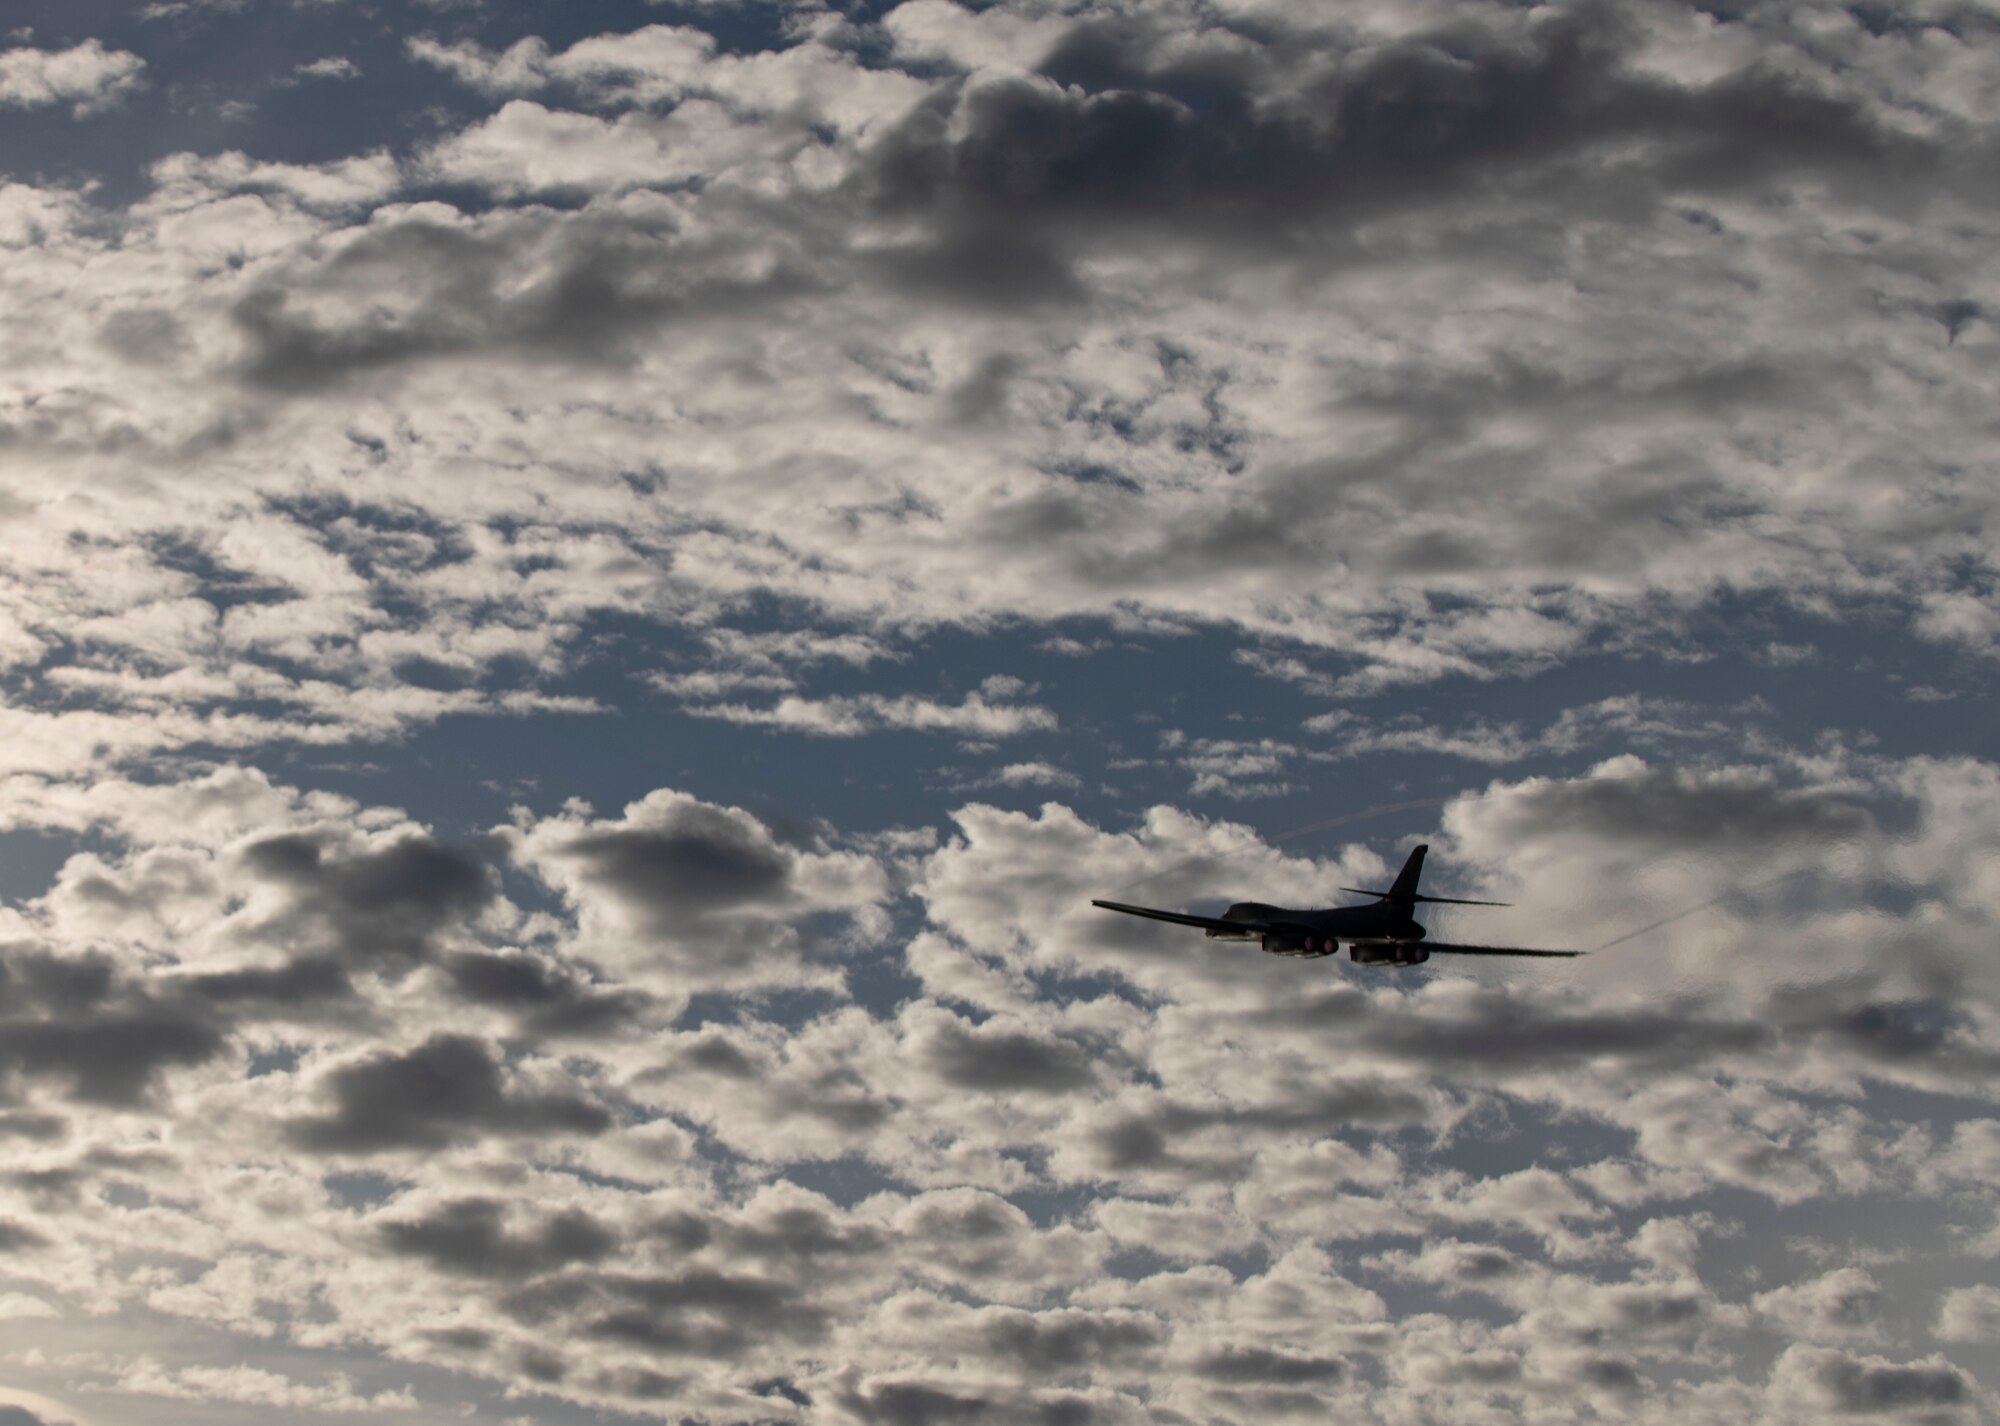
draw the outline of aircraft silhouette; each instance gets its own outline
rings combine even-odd
[[[1378,898],[1374,904],[1324,909],[1291,909],[1251,902],[1233,903],[1219,919],[1093,899],[1093,907],[1204,929],[1210,940],[1259,941],[1264,952],[1298,958],[1318,958],[1334,955],[1345,942],[1354,964],[1408,966],[1424,963],[1432,953],[1574,958],[1583,952],[1433,942],[1411,913],[1418,902],[1497,906],[1501,903],[1419,895],[1417,888],[1428,844],[1415,846],[1388,891],[1340,889]]]

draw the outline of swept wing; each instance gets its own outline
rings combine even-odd
[[[1093,899],[1093,906],[1151,919],[1206,929],[1242,933],[1261,933],[1274,929],[1278,923],[1256,920],[1236,920],[1200,916]]]

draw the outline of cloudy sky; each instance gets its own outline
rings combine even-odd
[[[811,1424],[1974,1422],[2000,1420],[2000,479],[2000,12],[1987,0],[998,0],[9,0],[0,44],[0,1426],[670,1422]],[[1430,891],[1515,903],[1433,918],[1453,938],[1606,949],[1584,960],[1383,969],[1283,960],[1087,908],[1093,895],[1208,910],[1237,897],[1320,905],[1387,875],[1414,841],[1431,842]]]

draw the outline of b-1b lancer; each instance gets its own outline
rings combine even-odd
[[[1321,909],[1291,909],[1251,902],[1230,905],[1221,917],[1207,917],[1093,899],[1094,907],[1203,929],[1210,940],[1259,941],[1264,952],[1298,958],[1319,958],[1336,954],[1344,942],[1355,964],[1407,966],[1424,963],[1432,953],[1574,958],[1583,952],[1448,943],[1429,940],[1427,930],[1413,918],[1415,903],[1432,903],[1497,906],[1501,903],[1419,895],[1417,888],[1428,844],[1415,846],[1388,891],[1340,889],[1377,898],[1373,904]]]

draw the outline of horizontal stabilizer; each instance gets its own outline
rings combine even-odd
[[[1558,958],[1572,958],[1586,954],[1582,951],[1535,949],[1444,943],[1425,940],[1414,944],[1429,952],[1438,953],[1482,955],[1499,955]]]
[[[1342,891],[1402,902],[1424,902],[1428,903],[1494,906],[1506,906],[1511,904],[1490,901],[1437,897],[1420,894],[1404,894],[1393,891],[1380,891],[1348,887],[1341,887]]]

